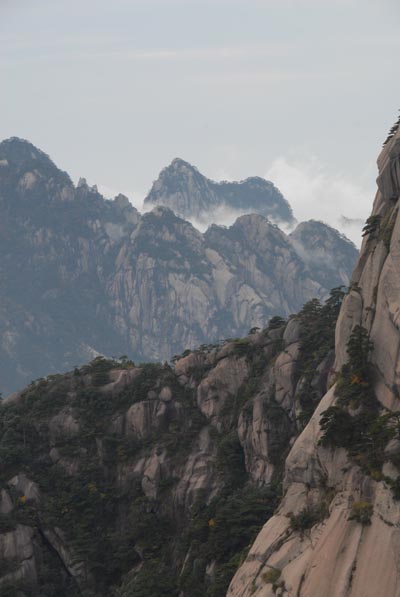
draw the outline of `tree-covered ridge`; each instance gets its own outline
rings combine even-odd
[[[67,373],[37,380],[12,400],[6,400],[0,407],[1,536],[10,542],[24,540],[28,571],[18,557],[0,553],[0,587],[2,595],[41,596],[103,595],[153,597],[168,595],[220,597],[225,594],[230,581],[264,522],[273,514],[281,495],[283,464],[291,442],[301,429],[326,389],[333,345],[333,329],[343,292],[337,288],[325,304],[313,300],[288,321],[274,316],[265,330],[252,329],[247,337],[207,345],[174,358],[173,363],[136,365],[125,356],[111,361],[98,356],[91,363]],[[292,357],[290,372],[291,394],[282,396],[281,364]],[[261,411],[262,431],[257,431]]]
[[[40,565],[37,588],[22,580],[6,580],[14,568],[10,564],[4,567],[5,582],[1,584],[2,595],[14,595],[18,589],[25,595],[108,595],[110,590],[125,595],[177,595],[180,589],[189,590],[194,583],[200,596],[209,584],[210,595],[221,595],[237,565],[239,552],[247,547],[276,504],[276,492],[247,487],[242,451],[235,432],[215,435],[217,450],[214,476],[220,479],[221,489],[209,503],[199,495],[189,518],[179,509],[174,511],[170,492],[179,480],[173,476],[159,479],[159,495],[153,499],[145,495],[138,478],[121,488],[117,480],[118,471],[128,467],[153,449],[162,450],[175,462],[188,456],[197,433],[207,422],[195,406],[193,393],[176,384],[176,379],[170,367],[147,365],[140,368],[136,379],[113,399],[103,390],[116,363],[97,358],[90,366],[58,379],[41,380],[28,389],[20,402],[1,407],[1,476],[3,480],[24,475],[36,484],[41,498],[30,498],[13,491],[13,511],[1,519],[1,533],[8,533],[23,524],[35,529],[35,546],[46,555]],[[156,388],[165,384],[173,391],[175,406],[169,413],[167,425],[142,441],[110,432],[110,421],[115,421],[119,413],[144,399]],[[60,530],[71,554],[71,565],[84,569],[77,583],[66,571],[60,559],[47,554],[46,535],[53,533],[55,528]],[[62,434],[51,440],[51,421],[61,409],[69,408],[79,425],[79,434]],[[204,584],[205,566],[210,559],[216,563],[216,583]],[[177,561],[182,563],[189,548],[191,555],[185,562],[185,572],[177,579]],[[52,461],[51,452],[57,452],[58,462]],[[72,475],[67,469],[78,463]]]
[[[400,116],[399,116],[394,124],[391,128],[389,132],[387,137],[384,142],[383,145],[384,146],[395,137],[396,134],[399,129],[400,125]]]
[[[323,305],[316,299],[312,300],[305,304],[298,316],[300,323],[300,352],[298,362],[298,372],[301,379],[298,396],[301,411],[300,416],[303,427],[307,423],[321,398],[321,394],[313,382],[317,366],[325,359],[333,366],[333,360],[335,344],[335,327],[341,304],[345,294],[344,287],[339,287],[332,290],[329,297]],[[331,373],[328,368],[327,373]]]

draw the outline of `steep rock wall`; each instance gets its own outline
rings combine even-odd
[[[235,597],[283,595],[305,597],[374,597],[382,595],[400,596],[400,503],[395,497],[390,484],[398,478],[398,472],[390,460],[399,455],[399,442],[395,437],[385,448],[386,459],[382,470],[366,475],[364,466],[358,466],[345,448],[324,447],[319,443],[323,434],[320,425],[321,414],[338,401],[334,385],[324,397],[303,432],[294,444],[286,460],[284,486],[285,494],[276,514],[266,524],[254,543],[246,560],[235,575],[227,594]],[[379,402],[380,413],[388,416],[399,409],[400,283],[400,218],[398,214],[400,191],[400,132],[384,146],[378,160],[378,191],[358,262],[353,275],[350,291],[343,302],[336,329],[336,371],[340,372],[349,359],[346,349],[353,330],[360,325],[366,330],[373,345],[371,356],[375,395]]]

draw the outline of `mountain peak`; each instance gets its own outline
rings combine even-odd
[[[55,166],[49,156],[30,142],[24,139],[17,137],[13,137],[3,140],[0,144],[0,159],[6,159],[6,160],[16,164],[22,164],[27,162],[36,161],[40,163],[46,163]]]
[[[10,185],[15,184],[19,181],[19,190],[24,192],[28,191],[30,195],[37,193],[41,196],[41,184],[38,185],[39,181],[45,181],[51,179],[56,182],[60,187],[72,187],[72,182],[67,173],[60,170],[47,154],[27,140],[17,137],[13,137],[3,140],[0,144],[0,160],[2,167],[2,174],[4,174],[4,168],[7,168],[6,179],[3,178],[3,183]],[[60,191],[64,198],[69,197],[71,193],[70,189]]]
[[[257,176],[250,177],[242,181],[234,182],[223,181],[219,182],[213,181],[202,174],[196,167],[180,158],[175,158],[170,165],[163,169],[151,189],[144,202],[148,206],[162,205],[170,207],[177,215],[187,219],[194,219],[200,222],[208,223],[218,209],[227,209],[238,214],[249,213],[257,213],[270,218],[274,221],[281,221],[293,224],[295,220],[290,205],[273,183]]]
[[[185,180],[188,176],[192,176],[194,175],[201,178],[207,180],[199,171],[195,166],[188,162],[176,156],[169,165],[162,169],[159,175],[158,181],[163,181],[167,184],[170,184],[170,181],[177,180]]]
[[[347,244],[357,250],[353,242],[342,233],[323,221],[311,219],[310,220],[299,223],[295,229],[290,233],[289,237],[296,240],[300,240],[308,245],[311,250],[312,244],[316,239],[320,242],[324,243],[329,239]]]
[[[329,270],[333,267],[336,271],[342,285],[348,286],[349,282],[349,278],[348,273],[351,269],[355,261],[357,254],[357,250],[354,244],[344,235],[334,228],[323,222],[316,220],[310,220],[305,222],[301,222],[289,236],[290,241],[298,253],[302,258],[313,270],[318,272],[319,278],[323,284],[332,278]]]
[[[172,168],[176,169],[181,168],[187,168],[191,170],[198,171],[197,168],[190,163],[182,159],[182,158],[177,157],[172,160],[170,165],[165,168],[164,170],[168,170],[168,168]]]
[[[246,183],[249,184],[254,184],[262,186],[274,186],[272,182],[265,179],[259,176],[250,176],[243,180],[240,184]]]

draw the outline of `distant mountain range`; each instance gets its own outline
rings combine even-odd
[[[215,182],[202,175],[195,167],[181,159],[175,158],[169,166],[162,170],[144,201],[145,208],[161,205],[171,208],[178,215],[186,219],[193,219],[200,222],[204,221],[208,222],[217,211],[224,209],[239,213],[258,213],[277,223],[294,224],[295,221],[291,207],[280,191],[271,182],[259,177],[252,177],[240,182]]]
[[[357,254],[355,246],[334,229],[320,222],[312,221],[301,224],[288,236],[259,212],[243,215],[229,228],[213,225],[203,234],[167,207],[159,206],[142,216],[122,194],[108,201],[82,179],[76,187],[66,172],[60,171],[47,155],[26,141],[13,138],[0,143],[0,391],[6,394],[40,376],[72,368],[99,354],[118,356],[125,353],[136,360],[165,360],[187,348],[225,338],[243,335],[253,326],[263,327],[271,316],[294,313],[311,297],[326,297],[330,288],[347,283]],[[184,198],[191,213],[198,216],[219,201],[246,210],[246,193],[249,192],[248,212],[261,211],[287,222],[294,222],[291,208],[276,188],[261,179],[249,179],[241,183],[211,183],[192,166],[176,160],[160,176],[146,200],[146,206],[158,197],[171,198],[171,175],[179,197]]]

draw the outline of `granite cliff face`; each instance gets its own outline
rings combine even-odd
[[[318,277],[318,281],[323,285],[329,283],[332,275],[332,271],[336,271],[338,277],[343,285],[348,286],[348,271],[351,271],[354,264],[353,260],[354,256],[353,248],[349,245],[348,240],[345,236],[338,235],[336,230],[320,221],[310,220],[299,224],[292,233],[289,234],[289,238],[297,252]]]
[[[239,213],[257,213],[267,217],[272,221],[288,224],[294,224],[295,220],[290,205],[273,183],[259,177],[252,177],[240,182],[215,182],[202,175],[194,166],[176,157],[172,163],[161,172],[144,201],[146,207],[161,205],[169,207],[178,215],[186,219],[193,219],[199,222],[209,222],[220,209]]]
[[[334,384],[320,402],[309,423],[294,444],[286,460],[284,482],[284,497],[276,513],[265,525],[230,585],[228,596],[243,597],[252,595],[266,597],[276,595],[311,597],[322,595],[329,597],[374,597],[382,595],[400,596],[400,574],[399,551],[400,540],[399,411],[399,373],[400,219],[398,211],[400,194],[400,135],[397,124],[378,158],[378,190],[371,217],[367,221],[361,253],[353,274],[350,290],[343,302],[336,329],[336,354]]]
[[[169,365],[148,364],[138,367],[126,358],[110,361],[100,357],[69,373],[40,380],[2,402],[0,409],[1,492],[0,497],[0,593],[12,597],[64,595],[147,597],[164,594],[179,597],[274,597],[371,597],[400,594],[399,542],[400,496],[399,352],[400,232],[400,133],[396,130],[379,156],[378,192],[348,293],[335,289],[323,305],[315,298],[288,320],[273,316],[266,328],[245,337],[184,352]],[[108,203],[99,197],[95,213],[113,274],[107,280],[105,296],[121,297],[138,283],[131,295],[150,302],[157,294],[159,281],[193,268],[201,280],[208,280],[212,270],[201,270],[210,262],[221,277],[213,274],[218,293],[224,288],[225,269],[274,298],[263,277],[270,272],[262,256],[269,254],[269,268],[303,279],[313,264],[313,283],[323,287],[326,271],[320,264],[326,255],[324,247],[335,242],[334,232],[319,222],[304,223],[289,238],[259,215],[242,216],[229,230],[213,226],[203,235],[164,207],[142,217],[122,199]],[[118,303],[118,331],[124,338],[126,317],[124,299]],[[345,249],[335,264],[339,281],[347,258]],[[98,195],[84,183],[75,191],[91,198]],[[144,311],[132,312],[144,329],[148,326]],[[198,284],[187,302],[199,308]],[[114,241],[103,232],[111,219]],[[232,302],[229,308],[232,314],[243,312]],[[133,268],[151,259],[152,267]],[[16,202],[23,212],[24,193]],[[129,230],[130,243],[124,242],[125,227]],[[94,211],[91,200],[83,201]]]
[[[4,400],[0,406],[0,594],[5,597],[95,596],[153,597],[164,595],[186,597],[223,597],[232,577],[265,520],[272,515],[280,497],[283,459],[327,387],[333,357],[334,327],[342,295],[337,290],[322,307],[315,299],[287,322],[276,316],[265,330],[237,340],[203,348],[177,357],[173,366],[152,364],[136,367],[130,360],[108,361],[98,356],[90,364],[63,375],[54,375],[31,384],[28,388]]]
[[[0,391],[6,394],[41,376],[70,369],[100,354],[109,356],[126,354],[138,361],[165,360],[185,349],[224,338],[243,335],[254,326],[263,328],[271,316],[295,313],[311,297],[327,297],[330,288],[347,283],[357,249],[336,231],[320,223],[309,223],[313,230],[306,241],[301,226],[289,237],[261,215],[242,215],[231,228],[213,226],[202,234],[167,208],[160,206],[141,216],[122,195],[108,202],[82,179],[76,188],[65,172],[60,171],[46,155],[28,142],[13,138],[0,144]]]

